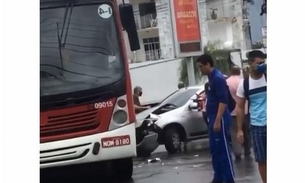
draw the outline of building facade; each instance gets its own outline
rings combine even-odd
[[[134,9],[134,14],[137,26],[141,49],[132,53],[128,53],[128,56],[131,62],[139,62],[166,59],[171,59],[175,58],[173,28],[174,26],[171,19],[170,6],[170,0],[128,0],[124,1],[132,4]],[[228,48],[246,50],[251,48],[251,40],[247,15],[247,5],[244,0],[198,0],[199,6],[199,12],[201,28],[201,39],[204,46],[209,42],[216,43],[221,48]],[[129,47],[127,40],[125,45]]]

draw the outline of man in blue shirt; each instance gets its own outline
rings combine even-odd
[[[206,54],[202,54],[197,60],[197,63],[203,75],[207,75],[209,80],[209,84],[208,91],[206,91],[207,98],[206,109],[206,113],[209,123],[209,134],[210,150],[212,157],[212,163],[214,171],[214,177],[211,183],[234,183],[234,173],[232,161],[228,143],[229,139],[229,133],[231,116],[227,106],[229,99],[229,92],[226,80],[222,73],[214,67],[214,62],[211,56]]]

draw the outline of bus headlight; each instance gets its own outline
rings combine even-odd
[[[128,119],[127,114],[126,112],[122,110],[119,110],[115,112],[113,116],[113,121],[117,124],[121,125],[125,123],[127,120]]]

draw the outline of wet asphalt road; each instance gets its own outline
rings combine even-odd
[[[81,169],[76,171],[74,175],[69,175],[64,181],[62,176],[61,178],[56,177],[48,181],[41,181],[41,183],[45,183],[49,182],[56,183],[209,183],[213,176],[211,161],[208,148],[207,141],[200,141],[188,144],[188,151],[173,155],[168,155],[165,150],[164,146],[160,146],[152,156],[146,159],[142,159],[138,158],[134,160],[134,169],[133,180],[127,182],[110,179],[105,179],[101,177],[82,175]],[[234,166],[236,179],[236,183],[261,183],[257,168],[253,158],[243,159],[239,161],[232,160],[234,161]],[[162,160],[151,163],[148,162],[149,159],[153,159],[158,157]]]

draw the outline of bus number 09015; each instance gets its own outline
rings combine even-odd
[[[112,107],[113,107],[113,102],[111,101],[106,101],[108,102],[103,102],[95,103],[94,105],[95,109],[105,108]]]

